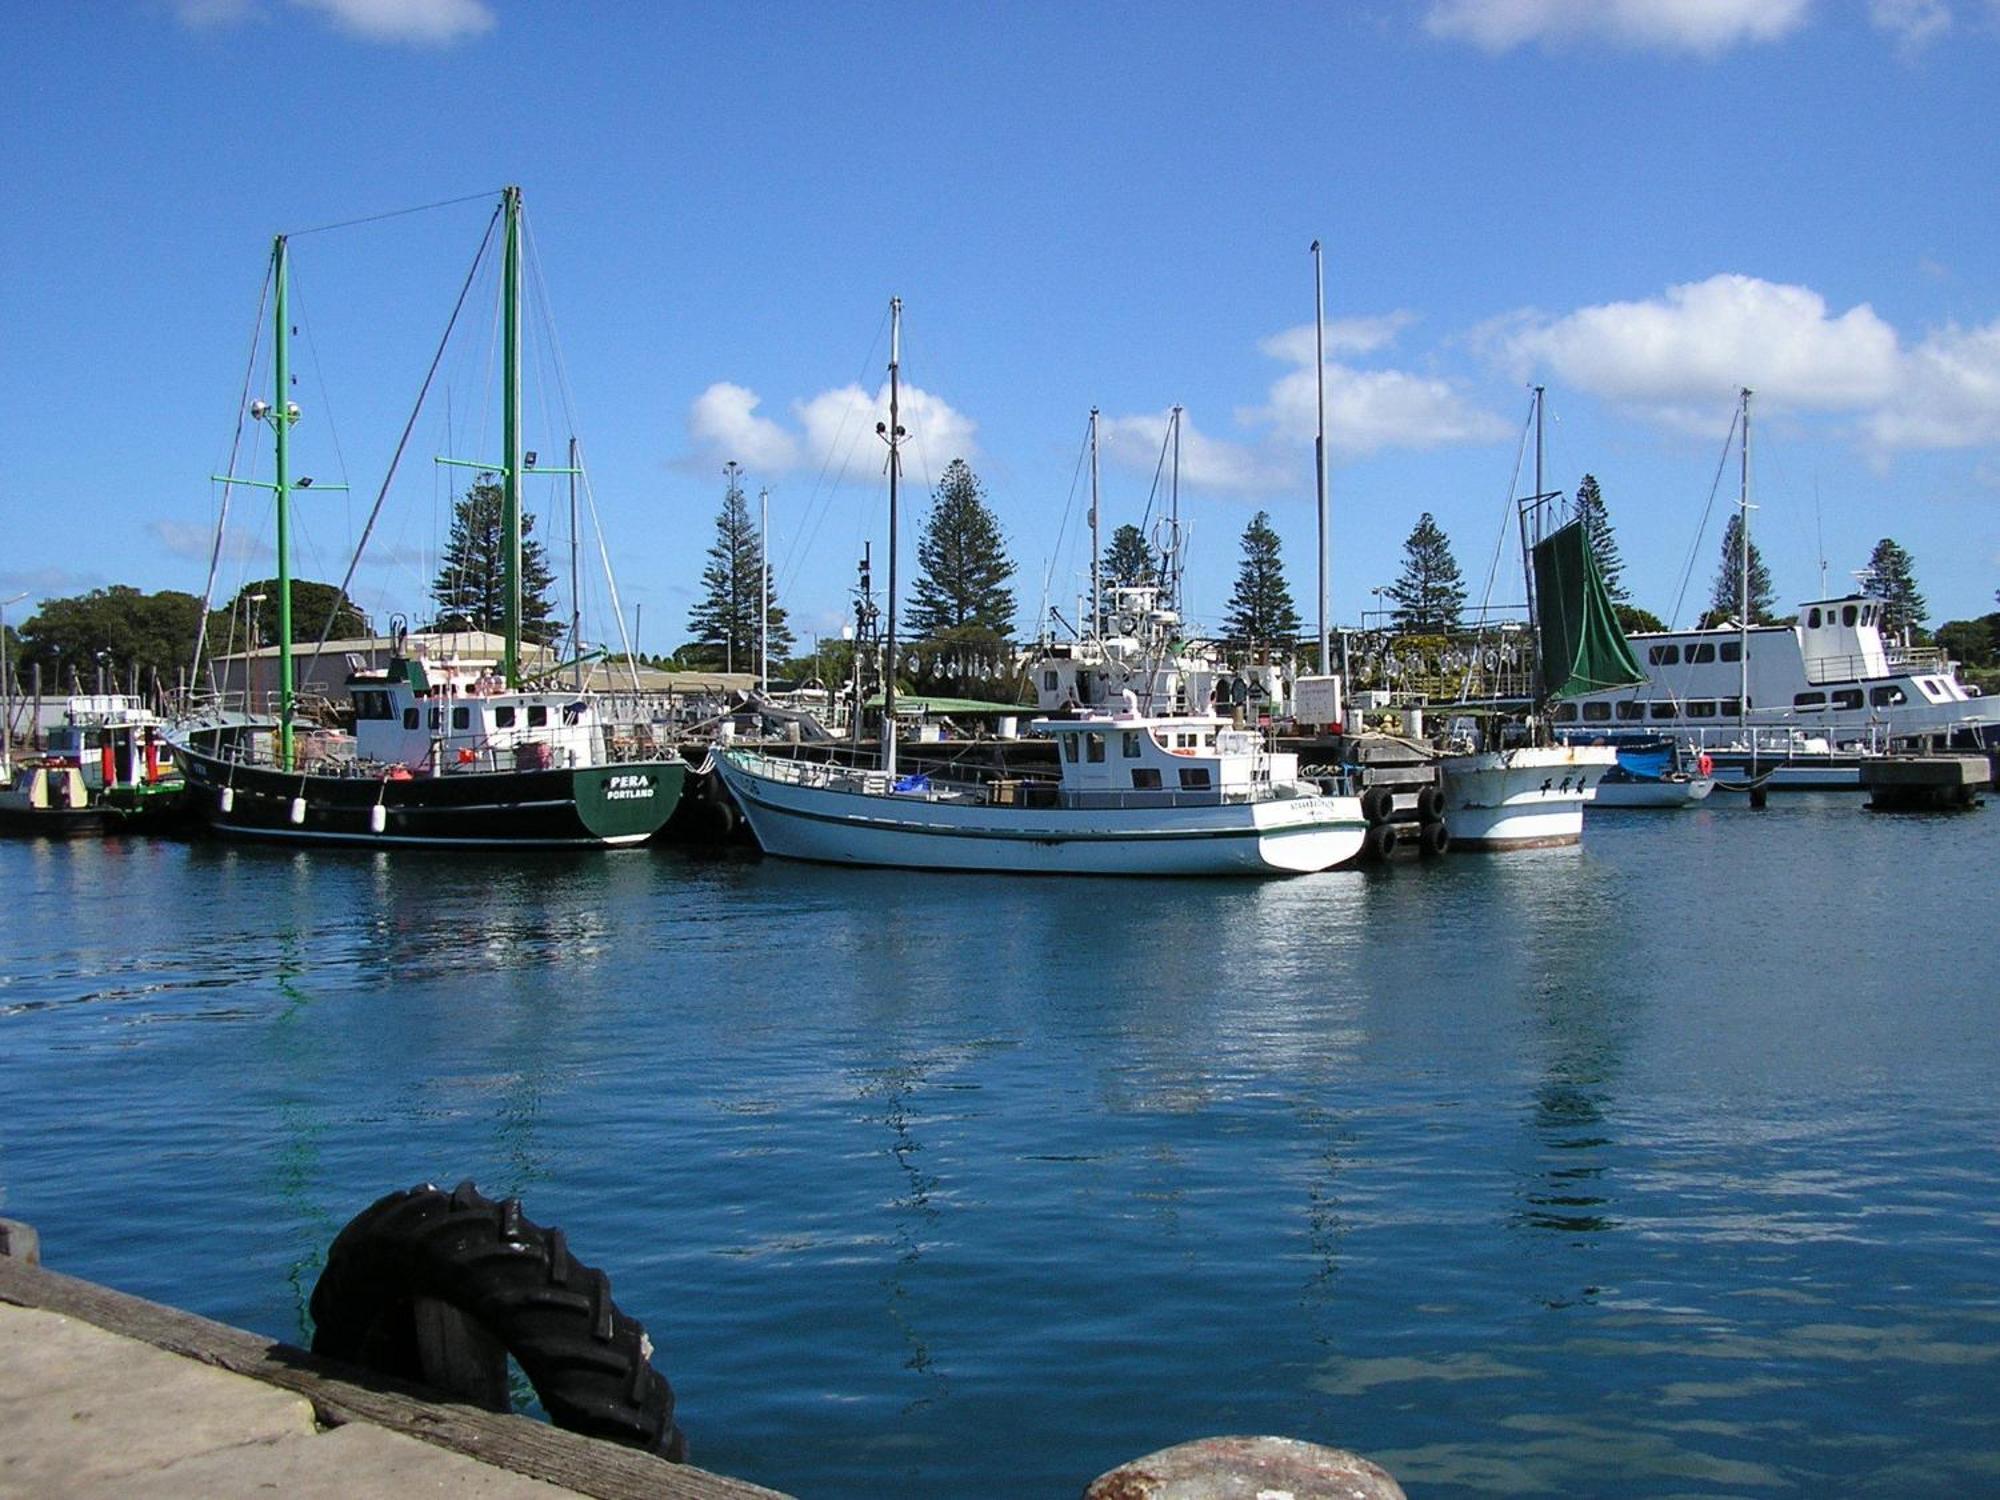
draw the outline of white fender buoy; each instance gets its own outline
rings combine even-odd
[[[306,815],[306,800],[301,796],[291,799],[289,813],[290,822],[294,825],[303,825]]]
[[[379,802],[371,807],[370,814],[370,829],[372,833],[379,835],[385,832],[386,826],[386,808]]]
[[[233,812],[234,794],[233,786],[226,785],[219,791],[219,811],[226,814]]]

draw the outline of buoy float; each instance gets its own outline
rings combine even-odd
[[[218,799],[220,812],[227,814],[233,811],[234,795],[233,786],[227,785],[220,790]]]
[[[289,820],[294,825],[303,825],[306,815],[306,800],[300,796],[291,799],[289,810]]]
[[[370,829],[372,833],[379,835],[385,832],[386,826],[386,808],[379,802],[371,806],[370,813]]]

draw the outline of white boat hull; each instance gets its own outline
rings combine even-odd
[[[1671,809],[1695,806],[1708,797],[1715,787],[1713,778],[1691,778],[1669,781],[1604,781],[1597,786],[1590,800],[1595,807]]]
[[[1199,804],[1161,800],[1124,806],[1016,807],[801,783],[759,770],[762,758],[729,751],[717,757],[717,768],[766,853],[783,857],[841,864],[963,871],[1121,875],[1206,875],[1308,873],[1327,869],[1358,857],[1366,830],[1357,797],[1307,796]]]
[[[1444,756],[1440,762],[1446,802],[1444,820],[1454,849],[1499,851],[1575,844],[1581,840],[1584,805],[1608,768],[1617,762],[1614,748],[1558,745]]]

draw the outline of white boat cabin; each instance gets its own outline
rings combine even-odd
[[[1269,794],[1273,788],[1294,787],[1298,781],[1298,756],[1268,750],[1259,732],[1231,727],[1230,721],[1214,716],[1153,717],[1129,713],[1033,720],[1029,729],[1058,743],[1064,800],[1076,805],[1130,797],[1136,793],[1231,801]]]
[[[1630,645],[1649,681],[1559,703],[1554,720],[1564,734],[1628,731],[1671,734],[1685,743],[1721,743],[1747,726],[1757,732],[1779,730],[1836,746],[1873,745],[1888,739],[1928,734],[1979,736],[2000,731],[2000,705],[1967,691],[1939,652],[1906,649],[1883,636],[1880,599],[1858,595],[1804,603],[1792,625],[1633,634]]]
[[[67,698],[62,724],[49,727],[46,736],[47,754],[75,763],[82,773],[84,783],[94,791],[153,784],[176,775],[166,737],[167,724],[137,698],[122,694],[82,694]]]
[[[594,701],[573,691],[550,688],[509,690],[489,663],[429,659],[422,645],[412,642],[408,654],[392,656],[384,671],[353,671],[346,682],[355,713],[355,755],[358,760],[430,774],[444,774],[585,767],[602,764],[609,758]]]

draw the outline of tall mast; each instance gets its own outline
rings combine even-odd
[[[274,240],[273,259],[275,327],[273,361],[276,392],[271,417],[275,435],[275,470],[280,716],[278,764],[289,771],[293,763],[294,679],[291,646],[292,637],[290,515],[289,497],[291,488],[289,430],[299,413],[289,397],[288,307],[287,238],[281,235]]]
[[[1098,429],[1099,409],[1093,405],[1090,411],[1089,433],[1091,476],[1091,503],[1090,516],[1092,559],[1091,568],[1092,634],[1102,637],[1104,616],[1102,605],[1101,549],[1099,503],[1099,462]]]
[[[899,420],[899,383],[901,298],[892,298],[890,359],[888,368],[890,384],[890,413],[887,425],[878,423],[877,431],[888,444],[889,503],[886,650],[884,676],[884,708],[881,738],[881,769],[892,776],[896,770],[895,682],[897,641],[896,622],[898,579],[898,530],[899,442],[905,434]]]
[[[1173,554],[1169,574],[1171,593],[1169,606],[1177,615],[1182,612],[1180,583],[1181,579],[1180,528],[1178,497],[1178,483],[1180,463],[1180,426],[1182,407],[1175,405],[1171,413],[1172,461],[1170,488],[1170,522],[1169,531]]]
[[[1522,553],[1532,647],[1531,655],[1530,698],[1535,710],[1541,706],[1545,683],[1541,654],[1540,622],[1533,559],[1534,533],[1539,533],[1543,467],[1543,423],[1542,414],[1544,386],[1533,386],[1535,425],[1535,494],[1520,514]]]
[[[522,619],[521,430],[520,227],[521,189],[511,185],[502,192],[505,217],[503,288],[503,541],[505,604],[503,674],[509,688],[520,685],[520,646]]]
[[[768,669],[768,637],[770,608],[769,591],[768,528],[768,486],[760,488],[760,606],[759,629],[759,689],[765,693],[769,692]]]
[[[1310,248],[1314,260],[1316,316],[1315,323],[1318,426],[1315,449],[1318,534],[1318,672],[1325,674],[1331,672],[1330,655],[1328,569],[1328,471],[1326,422],[1323,271],[1321,242],[1315,238]]]
[[[570,566],[572,601],[572,626],[569,639],[570,651],[575,660],[574,678],[576,690],[582,692],[584,685],[584,664],[582,659],[580,577],[577,494],[578,448],[576,436],[571,435],[568,445],[570,546]]]
[[[1739,507],[1740,566],[1739,571],[1739,723],[1748,718],[1748,643],[1750,604],[1749,584],[1750,530],[1750,473],[1751,451],[1750,415],[1751,389],[1743,388],[1741,392],[1742,418],[1741,469]]]

